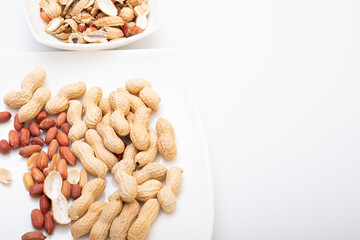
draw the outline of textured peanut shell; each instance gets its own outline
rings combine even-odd
[[[69,41],[69,37],[71,36],[71,33],[66,33],[62,32],[64,33],[54,34],[55,38],[56,37],[66,43],[70,42]]]
[[[149,130],[150,140],[148,149],[140,152],[135,156],[135,162],[138,167],[142,167],[149,163],[154,161],[156,159],[157,153],[157,137],[156,133],[152,130]]]
[[[130,126],[128,122],[125,117],[125,116],[130,110],[130,105],[128,100],[124,92],[112,92],[109,97],[109,101],[112,109],[115,111],[111,114],[110,123],[111,126],[119,136],[125,136],[129,134],[130,130]]]
[[[128,121],[126,119],[123,112],[120,110],[116,110],[111,114],[110,121],[110,125],[119,136],[126,136],[129,134],[130,130],[130,125]]]
[[[95,6],[91,9],[90,14],[94,17],[100,18],[101,17],[107,16],[103,13],[100,13],[100,12],[100,10],[94,5]],[[91,1],[93,2],[96,0],[90,0],[91,3]],[[101,14],[99,15],[99,13]],[[97,16],[100,15],[99,16],[99,17]]]
[[[176,207],[176,199],[175,195],[172,190],[170,186],[165,186],[165,187],[161,189],[157,195],[157,198],[160,204],[163,211],[169,213],[174,211]]]
[[[133,159],[129,158],[124,158],[116,164],[114,166],[111,172],[117,182],[119,182],[118,173],[120,173],[120,171],[124,171],[128,174],[131,175],[131,174],[135,169],[135,165]]]
[[[57,17],[53,19],[49,22],[49,24],[45,27],[45,31],[50,34],[52,34],[64,24],[64,19],[61,17]]]
[[[36,68],[36,69],[26,75],[21,84],[21,90],[13,91],[12,91],[8,93],[4,96],[3,100],[6,105],[11,108],[19,108],[31,100],[31,98],[35,90],[42,86],[44,84],[46,76],[46,72],[44,69],[40,68]]]
[[[151,88],[150,87],[146,87],[142,89],[139,94],[139,97],[146,105],[147,106],[156,112],[158,111],[160,102],[161,100],[157,93]]]
[[[158,150],[165,160],[171,160],[175,158],[177,154],[177,149],[175,141],[175,134],[174,129],[171,124],[170,122],[163,118],[159,118],[156,124],[156,128],[158,135]]]
[[[109,100],[108,98],[102,98],[99,103],[99,107],[102,111],[103,115],[105,115],[111,113],[112,111]]]
[[[125,202],[129,202],[133,201],[136,197],[137,193],[137,183],[135,177],[132,176],[131,173],[135,168],[134,164],[133,159],[127,158],[129,159],[124,159],[122,160],[114,166],[115,170],[112,173],[115,179],[119,185],[119,192],[121,199]]]
[[[138,97],[130,93],[125,89],[124,88],[120,88],[116,90],[119,92],[123,92],[126,96],[128,99],[130,105],[130,109],[133,113],[134,112],[139,108],[142,107],[146,107],[146,106],[142,100]]]
[[[60,16],[61,14],[61,6],[56,2],[58,1],[52,0],[42,0],[39,4],[40,6],[48,16],[52,19]]]
[[[166,175],[166,186],[162,189],[160,191],[157,196],[157,198],[160,204],[162,209],[166,212],[169,213],[174,211],[176,207],[176,199],[175,195],[180,191],[182,183],[182,174],[183,170],[181,168],[177,167],[171,167],[168,171]]]
[[[96,125],[101,122],[102,116],[102,111],[98,106],[100,100],[101,100],[102,96],[102,92],[101,88],[97,87],[93,87],[86,92],[83,99],[83,106],[85,110],[85,124],[86,124],[88,128],[92,128],[92,129],[96,128]]]
[[[160,208],[158,201],[155,199],[151,199],[147,201],[146,201],[140,211],[138,217],[135,221],[131,226],[128,232],[128,240],[145,240],[148,235],[149,232],[152,224],[158,216]]]
[[[110,16],[106,17],[100,18],[99,19],[93,22],[93,25],[101,27],[114,26],[123,26],[125,22],[124,21],[121,17],[117,16]]]
[[[130,130],[133,126],[134,120],[134,113],[130,111],[125,117],[128,122],[129,122],[130,128]]]
[[[72,203],[69,209],[69,216],[72,220],[76,220],[84,216],[91,204],[104,192],[106,185],[105,181],[103,179],[99,178],[95,178],[87,183],[82,190],[82,195]]]
[[[113,169],[112,168],[118,161],[117,157],[104,146],[103,140],[96,130],[92,129],[90,129],[86,132],[85,137],[85,139],[87,143],[93,147],[95,154],[95,156],[106,164],[109,170]]]
[[[71,7],[72,7],[74,2],[76,1],[74,0],[67,0],[67,2],[63,9],[62,13],[61,14],[62,17],[70,17],[69,13],[70,11],[71,9],[72,11]]]
[[[96,30],[98,31],[88,32],[84,32],[83,36],[84,36],[85,41],[87,41],[89,43],[102,43],[107,42],[107,32],[106,32],[102,30]]]
[[[129,144],[125,149],[125,150],[122,156],[123,156],[123,159],[114,165],[112,169],[111,168],[111,172],[117,182],[118,182],[117,176],[115,173],[119,170],[117,169],[121,168],[129,173],[131,173],[134,169],[135,171],[134,159],[138,151],[134,146],[133,144]],[[125,161],[122,161],[126,159],[129,159]]]
[[[134,18],[134,12],[132,8],[128,7],[123,7],[120,11],[119,16],[123,18],[125,22],[131,22]]]
[[[165,178],[167,172],[167,168],[163,165],[159,163],[155,162],[151,162],[145,166],[140,170],[135,172],[133,172],[133,176],[135,177],[138,184],[142,184],[147,181],[151,179],[162,180]]]
[[[161,182],[157,180],[151,179],[142,184],[138,186],[138,189],[136,199],[137,200],[141,202],[145,202],[150,199],[152,198],[156,198],[156,197],[158,193],[161,189],[162,188],[162,184]]]
[[[122,140],[117,136],[113,128],[103,122],[101,122],[97,125],[96,129],[103,139],[105,147],[110,151],[116,154],[122,153],[124,150],[125,145],[124,144]]]
[[[121,199],[125,202],[130,202],[134,200],[136,198],[137,194],[137,187],[138,189],[137,183],[135,178],[124,171],[119,171],[118,175],[117,173],[118,178],[118,182],[119,186]]]
[[[122,30],[118,28],[114,27],[104,27],[104,28],[107,33],[107,39],[110,40],[116,39],[124,37],[124,34]]]
[[[71,28],[72,29],[72,33],[76,33],[78,29],[78,25],[76,21],[72,19],[66,19],[64,22],[68,24]]]
[[[110,125],[110,119],[112,112],[112,111],[109,100],[108,98],[102,98],[99,103],[99,107],[103,113],[103,117],[98,125],[101,123],[103,123],[107,125]]]
[[[67,200],[63,194],[61,192],[62,182],[62,178],[59,172],[55,171],[51,171],[44,181],[44,192],[49,199],[51,199],[52,205],[52,211],[53,217],[55,221],[56,222],[60,224],[67,224],[71,222],[71,220],[68,216],[68,204]]]
[[[87,128],[86,124],[81,120],[83,110],[82,109],[82,104],[80,101],[76,100],[70,100],[69,103],[69,107],[67,113],[67,120],[72,127],[70,129],[68,136],[71,141],[75,141],[84,138]]]
[[[143,0],[128,0],[127,3],[133,7],[135,7],[141,4],[142,4]]]
[[[102,98],[99,103],[99,107],[102,111],[103,115],[103,117],[100,123],[98,124],[103,123],[107,125],[110,125],[110,119],[112,112],[112,111],[109,100],[108,98]]]
[[[22,123],[33,119],[38,115],[42,108],[50,98],[51,97],[51,93],[49,89],[44,87],[39,87],[34,93],[30,101],[24,105],[19,109],[18,114],[19,122]]]
[[[127,203],[125,203],[121,212],[119,216],[115,218],[111,226],[110,231],[110,239],[113,240],[125,240],[127,236],[128,231],[130,227],[135,220],[140,210],[140,206],[138,202],[135,199],[134,201]]]
[[[132,94],[136,95],[145,87],[150,87],[151,89],[151,84],[147,79],[143,78],[133,78],[128,80],[125,85],[126,90]]]
[[[132,143],[128,145],[125,149],[123,155],[124,160],[125,158],[129,158],[134,159],[138,152],[138,151],[134,145],[134,143],[133,145]]]
[[[82,114],[82,103],[78,100],[73,100],[69,101],[69,108],[67,114],[67,119],[68,123],[72,126],[78,121],[81,120]]]
[[[60,89],[60,90],[56,96],[48,101],[45,106],[45,109],[47,113],[52,114],[57,114],[64,111],[68,108],[69,102],[69,100],[79,98],[85,94],[86,90],[86,86],[84,82],[80,81],[78,82],[73,84],[69,84]]]
[[[70,13],[71,16],[75,16],[81,12],[85,7],[88,4],[89,0],[81,0],[77,2],[73,7]]]
[[[111,225],[114,219],[120,212],[122,208],[123,204],[118,193],[118,191],[117,191],[110,196],[109,197],[109,202],[104,208],[99,218],[91,229],[89,237],[90,240],[105,240],[108,236]]]
[[[140,107],[135,111],[134,116],[134,122],[130,132],[130,138],[135,147],[140,150],[145,150],[148,148],[150,140],[150,135],[149,137],[148,129],[150,121],[150,115],[151,111],[149,108],[145,107]]]
[[[111,173],[113,176],[116,182],[120,182],[119,181],[118,173],[117,173],[122,164],[119,162],[122,162],[123,159],[116,164],[114,166],[111,171]]]
[[[109,103],[113,111],[114,110],[121,110],[125,116],[130,110],[130,104],[126,96],[126,93],[123,91],[113,91],[109,96]]]
[[[86,214],[75,222],[72,226],[71,229],[71,233],[74,239],[77,239],[84,235],[88,234],[91,230],[91,229],[100,216],[101,213],[104,208],[107,204],[106,202],[100,201],[99,202],[95,202],[91,204]]]
[[[63,25],[62,25],[54,31],[53,32],[57,38],[58,37],[60,39],[64,40],[68,38],[70,35],[70,33],[64,33],[64,31],[68,29],[69,25],[64,21]]]
[[[179,167],[171,167],[168,171],[166,175],[166,185],[171,187],[171,188],[176,196],[181,189],[182,183],[182,177],[183,169],[182,169]]]
[[[82,141],[78,140],[74,142],[73,142],[71,146],[72,151],[76,157],[80,160],[85,170],[90,174],[94,175],[95,177],[104,178],[108,172],[108,168],[106,164],[102,161],[94,156],[94,149],[88,144]]]

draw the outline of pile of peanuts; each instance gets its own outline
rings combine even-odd
[[[57,0],[43,0],[39,2],[40,10],[40,16],[43,21],[48,24],[45,28],[46,32],[67,43],[75,44],[98,43],[104,43],[110,41],[115,41],[130,37],[144,31],[148,25],[148,16],[150,11],[146,0]]]
[[[177,154],[174,129],[168,120],[160,117],[156,123],[156,131],[149,129],[151,111],[159,110],[160,98],[147,79],[139,78],[130,79],[126,82],[126,86],[110,93],[109,98],[103,98],[101,87],[94,87],[87,90],[84,82],[65,85],[52,99],[50,89],[43,87],[46,77],[45,69],[37,68],[23,79],[20,90],[7,93],[4,97],[4,103],[11,108],[20,108],[14,118],[14,130],[9,131],[9,141],[0,140],[0,152],[4,154],[20,147],[19,155],[28,158],[27,166],[30,171],[23,175],[24,184],[31,197],[39,197],[39,209],[31,210],[31,222],[36,231],[27,232],[22,236],[23,240],[45,239],[47,237],[40,231],[43,227],[50,236],[53,232],[55,223],[65,225],[75,221],[71,227],[71,233],[75,240],[88,233],[90,239],[105,239],[109,236],[113,239],[146,239],[152,224],[158,216],[160,208],[165,212],[173,212],[176,207],[176,196],[181,189],[183,169],[176,167],[168,168],[160,163],[155,162],[158,150],[165,160],[173,160]],[[105,177],[109,170],[120,187],[108,197],[108,202],[96,201],[103,193],[106,187]],[[11,173],[5,169],[0,169],[0,181],[7,184],[11,182]],[[11,113],[3,111],[0,115],[0,123],[11,119]],[[84,168],[80,171],[75,167],[78,158]],[[93,180],[88,181],[88,174],[95,176]],[[48,146],[47,152],[41,150],[44,145]],[[160,182],[165,179],[165,186]],[[74,100],[83,97],[82,101]],[[71,197],[74,201],[69,205]],[[85,113],[82,121],[83,109]],[[43,131],[45,139],[41,137]]]

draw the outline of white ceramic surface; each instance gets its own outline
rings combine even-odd
[[[150,0],[149,3],[150,13],[148,18],[149,20],[149,24],[145,31],[140,34],[127,38],[116,41],[104,43],[94,44],[73,44],[65,43],[58,39],[52,35],[45,32],[44,29],[46,25],[40,17],[39,13],[40,9],[39,4],[40,0],[23,0],[24,8],[27,21],[31,32],[36,41],[42,44],[52,47],[65,50],[69,50],[88,51],[110,49],[121,47],[135,42],[153,33],[160,28],[161,24],[161,15],[158,2],[160,0]]]
[[[173,51],[164,49],[157,50],[115,51],[89,52],[78,53],[74,52],[40,53],[28,54],[0,55],[0,64],[3,68],[0,72],[0,80],[8,82],[0,88],[0,97],[8,91],[19,88],[22,77],[36,67],[43,67],[48,71],[45,86],[50,88],[53,97],[64,84],[81,80],[86,82],[88,88],[95,86],[102,86],[104,97],[118,87],[124,86],[126,80],[136,76],[148,78],[152,83],[153,88],[158,92],[162,100],[159,112],[152,116],[150,128],[154,129],[156,121],[159,117],[164,117],[171,121],[175,129],[178,152],[176,159],[170,162],[165,162],[159,155],[157,161],[169,166],[180,166],[184,169],[182,190],[177,196],[177,210],[171,214],[161,212],[153,225],[148,238],[149,240],[172,239],[199,239],[203,240],[212,238],[213,220],[213,189],[212,174],[206,140],[199,118],[190,94],[181,68]],[[1,239],[19,239],[23,233],[34,230],[30,221],[30,214],[32,209],[39,208],[39,198],[31,198],[23,186],[22,177],[23,173],[27,171],[26,160],[18,155],[18,150],[14,150],[8,155],[1,155],[0,167],[4,167],[13,173],[13,182],[8,187],[0,183],[0,207],[1,211],[0,226]],[[49,239],[71,239],[70,227],[56,225],[54,233]],[[107,186],[105,192],[98,200],[107,201],[107,196],[116,190],[118,186],[109,173],[106,178]],[[7,139],[9,130],[13,128],[12,121],[1,124],[0,133],[0,138]],[[9,110],[0,100],[0,109]],[[75,167],[82,169],[79,161]],[[14,116],[16,111],[10,109]],[[81,239],[87,239],[87,235]]]

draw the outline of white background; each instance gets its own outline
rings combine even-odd
[[[360,196],[359,192],[360,168],[360,85],[359,80],[360,46],[360,2],[355,0],[305,0],[291,1],[287,0],[217,1],[163,1],[163,28],[154,35],[123,49],[171,47],[177,50],[191,84],[192,90],[203,120],[212,157],[215,193],[215,212],[214,239],[243,239],[248,240],[267,239],[360,239]],[[26,24],[21,0],[15,0],[2,5],[0,53],[51,51],[55,50],[40,45],[34,41]]]

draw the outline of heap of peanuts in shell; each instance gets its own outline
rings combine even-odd
[[[40,16],[44,22],[48,24],[45,28],[46,32],[65,42],[75,44],[98,43],[103,43],[127,38],[140,33],[144,31],[148,25],[148,20],[149,8],[146,0],[68,0],[43,0],[39,3],[40,7]]]
[[[9,131],[9,141],[0,140],[0,152],[4,154],[9,153],[11,148],[16,149],[20,147],[19,155],[28,158],[26,165],[30,171],[23,175],[24,184],[31,197],[39,197],[40,209],[34,209],[31,213],[32,226],[37,230],[44,228],[49,235],[54,231],[55,223],[65,225],[75,221],[71,227],[71,233],[75,240],[88,233],[90,239],[125,239],[146,239],[152,224],[158,216],[160,208],[165,212],[173,212],[176,207],[176,195],[181,189],[183,169],[176,167],[168,168],[155,161],[158,150],[165,160],[175,159],[177,152],[174,129],[165,118],[159,118],[156,123],[156,132],[149,129],[151,111],[158,111],[160,98],[152,88],[148,80],[141,78],[128,79],[125,88],[120,88],[110,94],[108,98],[103,98],[101,88],[93,87],[87,91],[85,83],[81,82],[65,85],[52,99],[50,90],[43,86],[46,76],[45,69],[37,68],[23,79],[20,90],[7,93],[4,97],[5,104],[12,108],[20,108],[14,118],[14,130]],[[108,203],[101,201],[94,201],[104,193],[106,185],[104,178],[110,170],[120,188],[108,197]],[[41,231],[31,231],[22,236],[22,240],[36,240],[47,238]],[[0,180],[7,185],[11,180],[11,173],[5,169],[0,169]],[[11,117],[10,112],[1,112],[0,122],[8,121]],[[74,167],[68,171],[68,166],[75,166],[78,158],[84,168],[80,171]],[[122,139],[127,138],[132,142],[126,145]],[[49,146],[47,152],[41,150],[45,144]],[[88,182],[88,174],[94,175],[94,179]],[[41,136],[41,131],[47,132],[44,140]],[[47,115],[57,115],[56,120]],[[82,121],[83,108],[85,112],[84,121]],[[74,200],[70,206],[68,202],[70,198]],[[83,101],[74,100],[83,96]],[[161,181],[166,179],[164,188]]]

